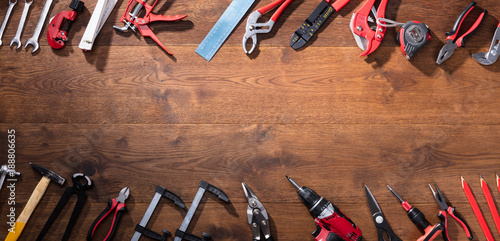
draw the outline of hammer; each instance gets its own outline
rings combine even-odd
[[[31,215],[36,207],[43,196],[51,180],[61,185],[63,185],[65,181],[63,177],[48,169],[38,165],[31,163],[29,163],[33,168],[41,173],[42,177],[38,184],[35,188],[26,205],[16,221],[14,227],[10,229],[5,241],[16,241],[19,237]]]

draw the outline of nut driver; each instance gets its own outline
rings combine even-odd
[[[168,236],[170,232],[166,230],[162,230],[163,234],[159,234],[145,227],[146,226],[153,213],[161,198],[164,197],[174,202],[178,206],[185,209],[186,207],[182,199],[178,196],[172,192],[159,185],[156,187],[155,194],[148,208],[141,221],[135,228],[135,232],[131,240],[132,241],[138,241],[142,234],[150,238],[161,241],[165,241]]]
[[[202,241],[206,240],[211,239],[210,234],[203,233],[203,239],[197,236],[186,232],[187,229],[205,192],[208,191],[216,195],[220,199],[228,203],[229,199],[227,195],[220,189],[202,180],[199,184],[199,188],[193,201],[179,229],[176,230],[175,237],[174,241],[180,241],[184,239],[191,241]]]

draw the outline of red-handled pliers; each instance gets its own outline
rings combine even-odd
[[[453,53],[456,48],[464,46],[465,41],[478,27],[482,22],[487,12],[485,8],[476,20],[471,28],[465,33],[457,39],[456,39],[460,28],[463,22],[466,17],[472,10],[476,4],[475,2],[471,2],[463,11],[457,19],[453,27],[452,31],[446,33],[447,38],[446,39],[447,41],[440,51],[436,63],[439,65],[450,57]]]
[[[104,241],[112,240],[111,239],[114,233],[119,222],[122,212],[126,211],[125,205],[125,201],[128,197],[130,192],[128,186],[122,189],[117,197],[111,200],[108,200],[108,204],[106,208],[96,219],[93,223],[88,232],[87,237],[88,241],[92,240],[92,238],[97,228],[102,221],[114,210],[114,214],[113,221],[107,235],[104,239]]]
[[[456,209],[448,204],[446,199],[440,190],[437,184],[435,182],[436,192],[429,183],[429,186],[433,194],[435,199],[439,206],[441,210],[438,215],[445,228],[442,233],[444,241],[450,241],[447,228],[448,220],[447,216],[448,214],[452,217],[461,225],[465,232],[465,233],[469,240],[472,240],[473,237],[470,228],[463,218],[454,210]]]
[[[256,35],[259,33],[269,33],[275,23],[286,8],[293,0],[277,0],[265,6],[260,8],[251,14],[247,19],[246,32],[243,38],[242,42],[245,53],[251,54],[255,48],[257,43],[257,39]],[[282,4],[271,17],[269,21],[265,23],[257,23],[258,18],[263,14],[268,12],[276,7],[280,5]],[[251,37],[252,39],[252,48],[247,52],[246,46],[247,40]]]

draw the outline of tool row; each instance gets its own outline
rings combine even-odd
[[[313,217],[316,224],[316,229],[312,234],[317,241],[360,241],[362,237],[362,230],[334,204],[307,187],[298,185],[294,180],[287,176],[288,181],[296,188],[300,200],[307,208]],[[430,241],[442,234],[444,241],[451,240],[448,230],[448,215],[457,221],[463,229],[467,238],[472,241],[473,235],[471,229],[465,220],[448,201],[436,183],[434,188],[429,184],[430,189],[440,209],[437,215],[439,222],[432,224],[419,209],[413,207],[388,185],[389,190],[398,200],[410,219],[423,234],[417,241]],[[76,172],[72,177],[73,186],[68,186],[38,236],[36,240],[42,240],[49,229],[73,194],[77,195],[77,200],[61,240],[69,240],[72,229],[81,211],[87,196],[85,191],[92,187],[93,183],[89,176]],[[5,241],[14,241],[19,238],[29,218],[38,204],[51,181],[63,185],[65,180],[62,176],[44,167],[30,163],[33,168],[41,173],[42,177],[15,223],[9,231]],[[264,240],[273,241],[270,228],[268,212],[252,189],[246,184],[242,182],[242,187],[248,202],[247,211],[247,219],[251,229],[254,241]],[[157,186],[152,200],[139,224],[135,227],[132,241],[138,241],[142,235],[154,240],[164,241],[172,234],[165,229],[158,233],[146,227],[153,213],[162,197],[166,198],[182,209],[186,209],[186,205],[179,196],[161,186]],[[188,240],[193,241],[202,241],[211,240],[211,236],[205,233],[200,237],[186,231],[205,193],[212,193],[224,202],[229,203],[229,197],[220,189],[202,180],[199,184],[198,190],[180,226],[176,231],[174,241]],[[118,197],[108,200],[108,204],[91,225],[88,231],[87,240],[92,240],[100,225],[106,217],[112,215],[113,219],[104,239],[106,241],[112,239],[122,215],[126,210],[125,200],[130,196],[130,189],[126,187],[119,192]],[[365,185],[365,191],[369,208],[376,227],[379,241],[384,241],[386,236],[392,241],[401,241],[397,234],[391,229],[379,205],[369,188]],[[463,177],[461,177],[462,187],[485,236],[487,241],[494,241],[493,237],[477,203],[470,187]],[[500,217],[487,184],[484,179],[480,176],[481,187],[500,235]],[[0,189],[6,175],[20,175],[3,165],[1,169]],[[500,178],[497,173],[497,185],[500,192]]]
[[[405,23],[401,23],[385,18],[385,14],[388,0],[381,0],[379,6],[375,8],[375,0],[367,0],[351,17],[350,28],[357,44],[363,52],[360,56],[366,56],[374,52],[380,45],[386,32],[387,27],[400,27],[397,36],[397,40],[403,54],[408,60],[431,39],[430,31],[427,25],[418,21],[409,21]],[[234,0],[217,22],[195,51],[209,61],[215,54],[251,6],[255,0]],[[159,21],[176,21],[186,18],[188,15],[164,16],[151,13],[159,0],[155,0],[151,6],[145,0],[129,0],[125,12],[119,21],[125,23],[124,27],[113,26],[117,31],[138,30],[142,36],[151,38],[170,55],[170,53],[148,26],[149,23]],[[271,32],[275,23],[288,6],[294,0],[277,0],[251,13],[247,19],[246,28],[242,43],[244,52],[248,54],[252,53],[257,45],[257,35]],[[318,31],[332,14],[341,10],[350,0],[323,0],[291,36],[290,45],[294,50],[305,46]],[[459,31],[465,18],[476,6],[476,2],[471,2],[458,17],[451,31],[446,33],[446,43],[442,48],[435,63],[440,64],[451,56],[455,49],[464,46],[466,40],[479,26],[487,14],[487,10],[483,10],[472,26],[462,35],[458,36]],[[77,13],[85,6],[80,0],[72,0],[70,5],[71,11],[64,11],[54,16],[50,21],[47,31],[47,39],[50,46],[55,49],[60,49],[68,39],[69,22],[75,21]],[[118,0],[98,0],[96,6],[79,45],[81,49],[87,51],[91,50],[96,37]],[[493,64],[498,57],[498,49],[500,45],[500,22],[488,52],[473,54],[474,59],[478,62],[485,65]],[[32,37],[25,42],[25,49],[29,44],[33,46],[32,54],[39,49],[38,40],[53,0],[46,0],[44,7]],[[32,0],[25,0],[24,8],[15,37],[11,40],[10,45],[16,44],[18,49],[21,45],[21,36]],[[0,42],[12,9],[16,4],[18,0],[11,0],[0,30]],[[266,23],[258,23],[259,17],[277,7],[279,7]],[[247,41],[251,39],[251,49],[247,50]],[[67,25],[62,26],[65,20]]]

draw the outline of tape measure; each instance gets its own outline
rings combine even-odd
[[[255,0],[233,0],[232,2],[225,11],[204,39],[197,48],[195,52],[208,61],[210,61],[215,54],[222,45],[245,14],[253,4]]]
[[[405,57],[409,60],[411,57],[431,39],[430,31],[426,24],[416,21],[410,21],[402,25],[397,36],[397,40],[400,44],[400,49]]]

